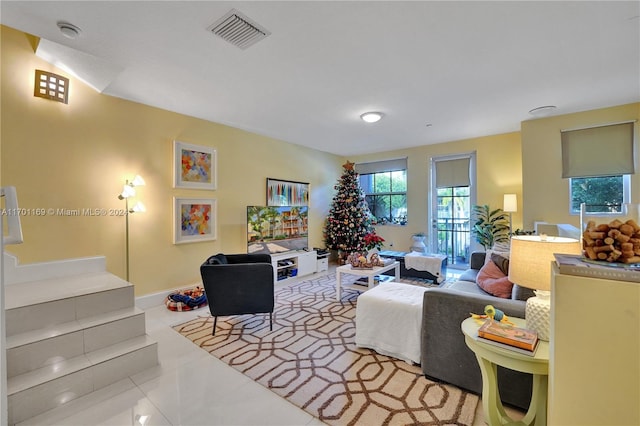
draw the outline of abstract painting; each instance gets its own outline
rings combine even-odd
[[[269,178],[267,178],[267,206],[307,206],[309,202],[309,183],[292,181],[287,181]]]
[[[174,198],[174,244],[216,240],[216,199],[203,199],[181,198]]]
[[[216,150],[210,147],[194,145],[178,141],[174,141],[174,187],[179,188],[201,189],[216,190],[217,164],[217,159]]]

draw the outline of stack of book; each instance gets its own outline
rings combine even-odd
[[[586,259],[579,255],[559,254],[554,254],[556,262],[559,272],[563,274],[623,281],[640,282],[640,264],[635,264],[613,263],[602,261],[594,261]]]
[[[509,324],[496,321],[488,318],[485,323],[478,329],[478,341],[479,341],[506,349],[533,356],[535,353],[539,341],[537,333],[535,331],[513,326]]]

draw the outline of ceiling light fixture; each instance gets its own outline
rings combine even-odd
[[[368,123],[374,123],[378,121],[383,118],[384,114],[380,112],[367,112],[360,115],[360,118],[364,121]]]
[[[81,29],[76,26],[67,22],[59,21],[61,22],[57,22],[57,25],[61,33],[66,37],[70,39],[76,39],[81,33]]]
[[[530,114],[534,116],[539,117],[545,116],[551,114],[557,107],[552,105],[548,105],[546,106],[541,106],[530,110],[529,113]]]

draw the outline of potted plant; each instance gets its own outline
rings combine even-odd
[[[363,241],[364,239],[364,247],[367,251],[374,250],[379,250],[383,247],[384,239],[375,233],[375,231],[372,231],[364,236]]]
[[[472,232],[475,237],[477,242],[483,246],[485,250],[489,249],[497,242],[507,242],[509,239],[509,229],[508,214],[499,208],[492,211],[488,205],[474,205],[472,208],[476,221],[472,228]]]

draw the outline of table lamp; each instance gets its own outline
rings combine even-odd
[[[515,284],[532,289],[537,296],[527,299],[525,313],[526,327],[537,332],[540,340],[549,341],[550,312],[551,262],[555,260],[554,253],[571,254],[581,254],[581,243],[577,239],[540,235],[542,236],[515,236],[511,238],[509,266],[509,280]]]

